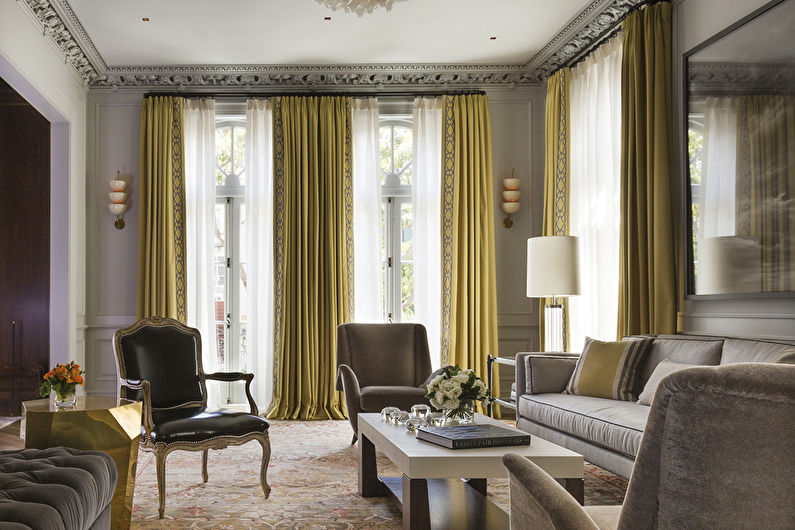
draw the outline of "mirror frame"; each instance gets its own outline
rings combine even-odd
[[[748,23],[788,0],[772,0],[747,15],[686,52],[682,56],[683,132],[681,158],[683,164],[685,209],[684,238],[686,262],[685,267],[686,280],[685,285],[685,299],[704,300],[755,299],[770,299],[795,298],[795,291],[787,291],[748,293],[695,294],[695,276],[692,237],[693,226],[692,219],[692,200],[689,157],[689,137],[688,139],[690,99],[688,71],[689,58],[693,55],[706,48],[742,26]]]

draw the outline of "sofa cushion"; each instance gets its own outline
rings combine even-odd
[[[638,398],[638,404],[650,406],[652,402],[657,389],[663,378],[674,372],[684,369],[693,367],[696,365],[672,362],[667,359],[665,359],[657,365]]]
[[[519,415],[530,420],[631,457],[637,455],[650,407],[631,402],[585,396],[552,393],[546,394],[523,395],[519,398],[518,409]]]
[[[727,338],[724,343],[723,352],[720,362],[721,365],[731,364],[743,362],[777,362],[784,358],[793,347],[793,343],[784,341],[779,342],[771,341],[736,339]]]
[[[118,475],[115,463],[107,453],[96,451],[85,451],[61,447],[40,450],[34,449],[0,452],[0,528],[11,527],[13,523],[36,529],[88,529],[110,504],[115,489]]]
[[[428,400],[425,398],[426,388],[403,386],[369,386],[361,389],[360,394],[360,398],[361,408],[363,412],[380,412],[384,407],[391,406],[395,406],[403,410],[409,411],[414,404],[429,404]]]
[[[604,342],[586,337],[584,349],[577,362],[566,389],[566,393],[571,394],[607,398],[618,400],[631,401],[637,399],[639,371],[652,340],[645,338],[614,342]]]
[[[724,340],[719,338],[707,337],[667,335],[661,335],[656,337],[650,348],[646,361],[641,370],[641,384],[645,384],[658,364],[665,359],[678,363],[697,365],[718,365],[720,361]]]

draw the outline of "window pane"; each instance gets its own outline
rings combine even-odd
[[[407,322],[414,320],[414,285],[413,280],[414,276],[413,249],[413,204],[410,202],[401,202],[400,207],[400,230],[401,272],[401,321]]]
[[[216,130],[215,146],[216,150],[216,159],[217,163],[216,170],[216,184],[221,185],[225,184],[227,176],[232,172],[232,132],[231,127],[221,127]]]
[[[246,138],[246,131],[245,127],[240,126],[234,127],[233,160],[233,171],[239,178],[239,185],[245,185],[245,160]]]
[[[219,368],[224,368],[226,360],[226,328],[225,324],[226,302],[226,204],[215,204],[215,233],[213,255],[214,287],[214,316],[216,328],[216,345]]]
[[[414,263],[403,263],[401,265],[401,322],[409,322],[413,321],[415,317],[414,300],[414,286],[413,282],[414,276]]]
[[[382,185],[386,181],[386,176],[392,173],[392,126],[381,126],[379,129],[379,141],[382,173],[381,178]]]
[[[247,350],[246,346],[247,330],[247,226],[246,205],[241,203],[240,210],[239,241],[240,276],[239,299],[240,341],[240,367],[241,371],[246,371],[247,365]]]
[[[400,174],[400,183],[403,185],[411,185],[411,179],[412,142],[412,131],[409,127],[396,126],[394,129],[394,167],[393,171]]]

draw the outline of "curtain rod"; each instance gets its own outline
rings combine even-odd
[[[631,8],[615,22],[610,26],[605,34],[596,41],[592,43],[584,50],[553,71],[550,76],[562,69],[567,67],[571,68],[582,62],[598,48],[621,32],[620,24],[632,13],[639,10],[644,7],[658,3],[669,2],[672,0],[645,0],[635,5]]]
[[[449,95],[486,95],[484,90],[469,90],[434,92],[411,92],[407,91],[397,92],[322,92],[309,90],[304,92],[299,91],[291,92],[198,92],[192,91],[173,92],[163,92],[153,91],[145,93],[143,97],[164,96],[192,98],[210,97],[215,98],[237,98],[244,97],[248,98],[294,96],[313,96],[317,97],[328,96],[345,96],[355,98],[375,97],[379,98],[404,97],[435,97]]]

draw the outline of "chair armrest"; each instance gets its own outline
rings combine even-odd
[[[255,375],[251,373],[233,372],[215,372],[217,373],[202,374],[205,380],[209,379],[224,382],[228,382],[245,381],[245,390],[250,409],[250,413],[254,415],[258,415],[258,408],[250,391],[250,386]]]
[[[357,413],[361,411],[360,388],[358,379],[352,369],[347,364],[340,364],[337,371],[338,379],[341,383],[342,389],[344,393],[349,417],[355,418]]]
[[[576,353],[557,352],[553,353],[541,352],[521,352],[516,354],[515,378],[517,403],[521,395],[528,394],[553,393],[563,392],[573,372],[580,354]]]
[[[127,388],[131,390],[141,390],[143,394],[142,417],[142,422],[145,430],[146,440],[144,440],[148,443],[151,432],[154,428],[152,417],[151,392],[149,380],[137,380],[121,379],[119,388]],[[134,401],[127,398],[122,398],[128,401]]]
[[[596,530],[600,529],[583,508],[558,482],[529,459],[514,453],[508,453],[503,456],[503,462],[508,471],[509,481],[511,528],[532,528],[542,526],[556,528],[574,528],[586,530]]]

